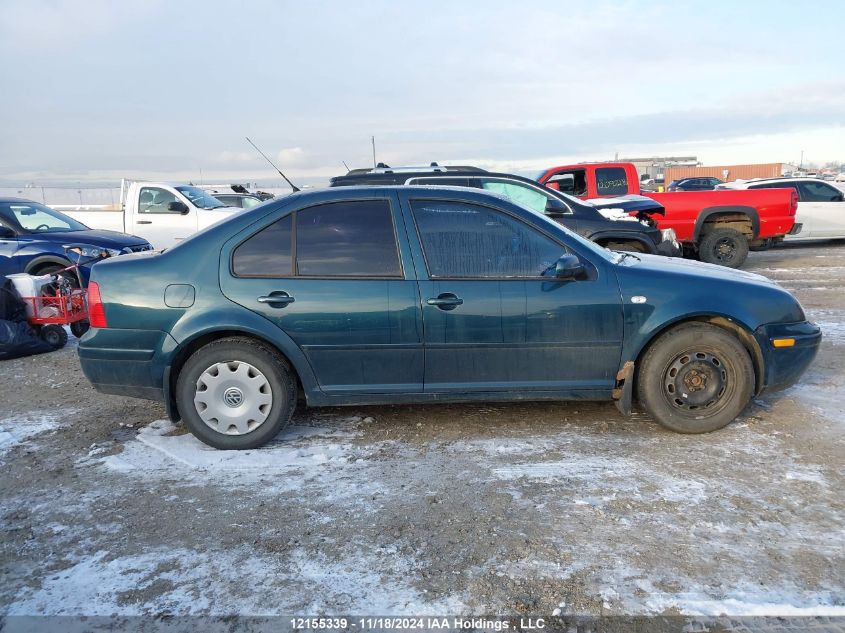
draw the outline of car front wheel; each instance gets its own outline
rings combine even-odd
[[[705,433],[724,427],[736,418],[750,401],[755,381],[754,369],[747,350],[732,334],[718,327],[702,323],[690,323],[675,328],[660,336],[647,350],[638,369],[637,389],[639,401],[660,424],[672,430],[683,433]]]
[[[176,391],[177,404],[187,427],[202,442],[219,449],[247,449],[259,447],[272,439],[290,422],[296,403],[296,385],[293,373],[286,361],[265,345],[247,338],[227,338],[215,341],[199,349],[187,360],[178,377]]]

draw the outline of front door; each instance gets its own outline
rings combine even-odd
[[[193,205],[189,205],[173,191],[160,187],[145,186],[140,188],[137,212],[131,229],[127,227],[133,233],[148,240],[156,249],[161,249],[173,247],[180,241],[197,232],[198,228],[197,212]],[[188,207],[187,213],[169,209],[172,202],[181,202]]]
[[[425,335],[425,392],[438,392],[602,390],[612,389],[621,353],[623,319],[618,287],[612,273],[583,260],[588,269],[587,279],[576,281],[558,281],[553,275],[555,262],[568,250],[561,242],[505,211],[475,203],[418,198],[407,203],[420,239],[420,289]]]
[[[256,230],[232,250],[231,266],[221,271],[221,287],[228,298],[262,315],[285,332],[305,352],[322,390],[333,394],[422,392],[423,372],[422,327],[417,286],[412,271],[406,278],[399,252],[407,250],[407,241],[398,244],[393,211],[397,204],[395,197],[388,195],[373,199],[356,199],[310,206],[285,215]]]
[[[838,238],[845,237],[845,202],[843,202],[843,192],[829,184],[821,181],[799,181],[798,185],[799,199],[799,213],[811,226],[808,236],[816,238]],[[803,230],[801,235],[805,235]]]

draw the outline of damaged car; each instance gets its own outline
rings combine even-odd
[[[309,406],[544,400],[607,400],[629,415],[634,399],[663,426],[682,433],[704,433],[724,427],[737,417],[755,395],[794,384],[815,357],[822,335],[790,293],[762,276],[697,262],[606,250],[526,205],[482,189],[419,186],[379,187],[365,186],[300,192],[235,215],[161,253],[140,253],[107,260],[93,267],[88,297],[91,328],[78,344],[82,368],[89,381],[101,392],[164,401],[170,419],[180,420],[204,443],[222,449],[248,449],[266,444],[288,425],[299,401]]]

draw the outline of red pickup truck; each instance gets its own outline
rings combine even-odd
[[[641,192],[636,168],[632,163],[609,162],[558,166],[544,170],[537,179],[542,184],[585,200],[640,195],[654,199],[665,208],[665,216],[654,216],[660,229],[673,229],[684,246],[685,255],[699,258],[704,261],[734,268],[740,267],[747,257],[750,247],[759,247],[781,241],[785,235],[793,230],[798,198],[794,189],[717,190],[713,191]]]

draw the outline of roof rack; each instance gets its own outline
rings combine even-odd
[[[452,171],[462,171],[469,172],[486,173],[486,170],[472,166],[466,166],[440,165],[436,162],[432,162],[427,166],[410,166],[390,167],[389,165],[379,162],[375,168],[357,168],[348,171],[347,176],[352,176],[368,174],[412,173],[430,173]]]

